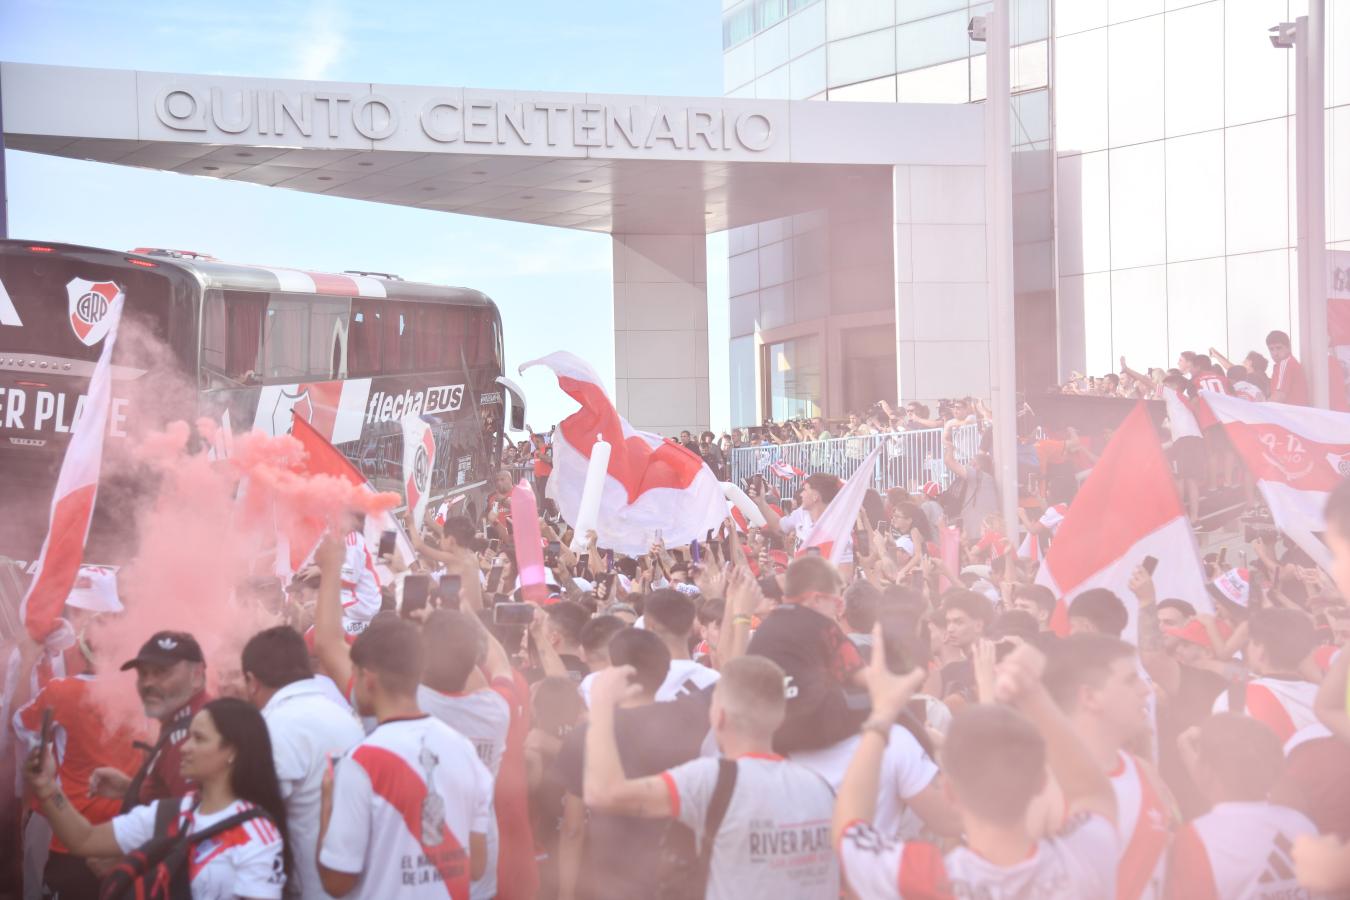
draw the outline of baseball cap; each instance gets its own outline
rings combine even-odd
[[[941,487],[937,482],[929,481],[924,484],[921,489],[923,494],[928,498],[936,500],[941,495]]]
[[[200,646],[192,635],[184,632],[162,631],[155,634],[143,644],[135,658],[127,661],[120,668],[125,671],[143,664],[167,666],[180,661],[205,662]]]
[[[1250,592],[1250,582],[1249,571],[1245,568],[1234,568],[1223,573],[1215,579],[1207,586],[1210,593],[1218,599],[1224,600],[1243,608],[1247,608],[1249,604]]]
[[[1213,649],[1211,640],[1207,630],[1202,622],[1197,619],[1193,619],[1180,628],[1169,628],[1164,630],[1166,634],[1184,641],[1195,644],[1209,649]]]

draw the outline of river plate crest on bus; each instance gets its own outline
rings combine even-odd
[[[85,346],[92,346],[98,343],[106,336],[111,324],[108,313],[114,300],[122,293],[122,289],[114,282],[92,282],[79,278],[74,278],[67,285],[70,324],[75,335]]]

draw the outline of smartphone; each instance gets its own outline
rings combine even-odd
[[[614,570],[614,555],[613,550],[606,550],[606,571],[612,573]]]
[[[504,565],[499,561],[495,561],[491,567],[487,576],[485,588],[486,593],[490,595],[499,593]]]
[[[489,538],[487,541],[487,547],[489,552],[494,555],[498,553],[500,549],[500,540],[497,538]]]
[[[584,552],[578,557],[577,568],[578,574],[588,571],[589,565],[589,552]]]
[[[382,557],[391,555],[395,552],[397,532],[393,530],[385,530],[381,535],[378,546],[378,551],[377,556]]]
[[[429,595],[430,579],[428,575],[422,574],[411,574],[405,576],[403,582],[403,593],[401,609],[401,613],[406,616],[415,611],[426,607]]]
[[[496,604],[493,608],[493,621],[494,625],[517,626],[527,626],[533,621],[535,605],[528,603],[505,602]]]
[[[1142,562],[1142,568],[1151,576],[1153,575],[1158,565],[1158,559],[1153,556],[1146,556]]]
[[[38,761],[41,768],[45,759],[47,751],[51,743],[51,735],[53,716],[51,707],[49,707],[44,709],[41,724],[39,750]]]
[[[546,564],[551,566],[556,564],[559,559],[561,551],[561,543],[555,540],[548,542],[546,549],[545,556]]]
[[[784,515],[790,514],[794,508],[794,501],[790,498],[783,498],[781,502],[781,507]]]
[[[804,549],[804,553],[808,555],[821,556],[821,550],[819,546],[812,546]]]
[[[695,564],[701,563],[702,555],[699,542],[693,541],[690,545],[691,562]]]
[[[436,594],[441,606],[449,608],[458,608],[460,601],[460,593],[462,585],[461,575],[444,574],[439,581]]]

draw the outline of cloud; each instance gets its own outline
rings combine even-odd
[[[311,4],[304,18],[305,26],[297,37],[298,55],[292,71],[292,77],[308,80],[319,80],[327,77],[346,49],[348,44],[346,35],[347,13],[331,0],[317,0]]]

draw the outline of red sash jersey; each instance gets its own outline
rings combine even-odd
[[[109,729],[91,695],[92,675],[51,679],[34,698],[16,714],[14,722],[17,734],[33,747],[39,742],[44,710],[52,710],[53,744],[59,784],[72,806],[94,825],[111,820],[120,811],[120,800],[89,796],[89,783],[94,769],[101,766],[110,766],[124,772],[134,772],[142,762],[142,754],[132,746],[137,736],[130,728]],[[54,835],[50,846],[54,852],[67,853],[65,846]]]
[[[470,893],[470,834],[487,835],[492,823],[493,779],[469,740],[429,715],[384,721],[336,766],[331,822],[319,852],[320,865],[334,871],[360,875],[352,895],[355,900],[383,900],[394,896],[408,900],[468,900]]]
[[[1219,803],[1211,811],[1187,824],[1180,832],[1173,850],[1167,884],[1167,897],[1171,900],[1275,900],[1279,898],[1301,898],[1312,896],[1297,884],[1291,854],[1293,843],[1300,835],[1316,836],[1318,830],[1307,817],[1293,809],[1262,802],[1252,803]]]
[[[1164,802],[1155,784],[1142,768],[1139,759],[1121,752],[1116,770],[1109,774],[1117,803],[1117,826],[1121,841],[1121,855],[1117,870],[1116,900],[1155,900],[1162,897],[1166,855],[1173,815]]]
[[[1318,689],[1317,684],[1301,680],[1269,677],[1262,677],[1250,681],[1245,688],[1245,713],[1269,726],[1283,744],[1298,731],[1318,721],[1314,712],[1314,702]],[[1226,690],[1216,698],[1212,711],[1216,713],[1229,711],[1229,696]]]

